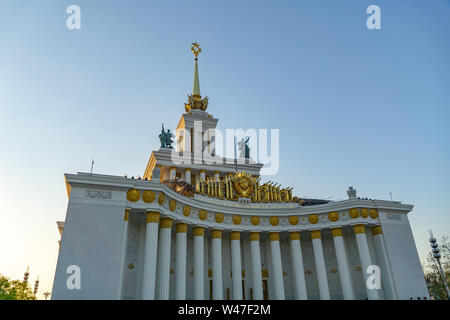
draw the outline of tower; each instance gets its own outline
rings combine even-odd
[[[200,86],[198,66],[198,56],[202,50],[201,49],[199,44],[194,42],[191,47],[191,51],[194,53],[195,59],[194,81],[192,94],[188,96],[188,103],[185,103],[185,113],[183,113],[178,124],[176,132],[178,151],[181,152],[193,152],[195,157],[201,157],[202,153],[215,138],[215,130],[218,120],[206,111],[208,104],[208,97],[202,98],[200,91]],[[207,150],[209,154],[214,155],[214,150]]]
[[[198,57],[202,50],[197,42],[194,42],[190,48],[195,57],[193,89],[192,94],[188,95],[188,101],[185,105],[185,111],[181,116],[175,131],[177,146],[176,152],[182,157],[184,162],[180,163],[174,163],[172,156],[174,150],[162,146],[158,151],[153,151],[143,176],[144,179],[152,179],[157,176],[161,182],[178,178],[190,183],[195,186],[198,182],[203,180],[223,178],[228,175],[233,174],[237,171],[244,171],[252,175],[258,176],[263,165],[250,159],[244,164],[236,164],[234,158],[226,158],[217,156],[215,148],[216,136],[217,132],[216,127],[219,120],[206,111],[208,106],[208,96],[202,97],[200,90],[199,70],[198,63]],[[155,167],[159,168],[160,174],[152,175]]]

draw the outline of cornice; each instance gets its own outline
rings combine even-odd
[[[281,216],[315,214],[323,214],[332,211],[339,211],[348,210],[352,208],[364,208],[401,213],[408,213],[413,209],[413,205],[403,204],[398,201],[357,199],[358,198],[331,202],[325,204],[310,206],[300,206],[292,208],[286,208],[278,207],[276,202],[272,208],[268,203],[269,208],[261,208],[251,203],[238,205],[238,202],[229,202],[231,206],[227,205],[227,201],[211,203],[184,196],[172,190],[158,181],[133,179],[118,176],[83,173],[65,174],[67,182],[72,186],[98,187],[123,191],[127,191],[130,189],[161,191],[178,202],[188,205],[216,212],[222,212],[228,214],[238,214],[251,216],[257,214],[263,216],[270,216],[275,214]]]

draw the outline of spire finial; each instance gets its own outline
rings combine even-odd
[[[194,77],[193,94],[188,96],[188,104],[185,103],[185,107],[186,113],[192,109],[199,109],[205,111],[207,107],[208,103],[208,97],[201,99],[200,88],[198,68],[198,56],[202,50],[197,42],[194,42],[190,48],[193,53],[195,57],[195,70]]]
[[[200,48],[200,44],[197,43],[197,42],[193,42],[195,43],[192,43],[191,50],[193,52],[195,56],[195,60],[197,60],[197,56],[201,53],[202,49]]]

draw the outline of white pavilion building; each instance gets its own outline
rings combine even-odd
[[[57,223],[62,236],[51,299],[242,299],[246,300],[281,299],[430,299],[408,218],[413,206],[396,201],[360,199],[351,187],[348,192],[349,198],[341,201],[330,201],[293,197],[291,189],[260,181],[260,171],[263,165],[250,159],[241,164],[223,159],[222,163],[206,164],[201,158],[189,163],[175,164],[172,159],[173,148],[163,147],[152,153],[142,178],[136,179],[127,177],[87,173],[65,174],[69,200],[65,221]],[[177,150],[183,152],[208,147],[201,140],[212,141],[218,120],[207,112],[208,98],[201,98],[197,65],[198,45],[194,43],[195,65],[194,88],[177,127]],[[187,139],[188,133],[195,137],[195,121],[202,121],[200,146],[195,139]],[[72,265],[79,269],[79,288],[67,285],[74,277]]]

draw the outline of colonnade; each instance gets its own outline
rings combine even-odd
[[[165,217],[160,219],[160,213],[155,211],[146,212],[146,227],[145,250],[142,298],[151,300],[156,298],[164,300],[169,299],[170,270],[172,219]],[[186,264],[188,223],[176,223],[175,227],[176,237],[175,288],[175,299],[181,300],[186,299]],[[291,231],[289,235],[289,243],[295,299],[308,299],[301,246],[300,231]],[[342,227],[331,228],[336,255],[343,298],[347,300],[355,299],[355,294],[352,286],[350,269],[343,237]],[[206,228],[199,226],[193,226],[194,242],[194,298],[198,300],[205,299],[204,241]],[[211,229],[212,280],[213,284],[212,298],[216,300],[224,299],[223,294],[222,230]],[[270,242],[271,271],[273,290],[273,299],[284,300],[285,296],[279,232],[270,232],[268,237]],[[311,237],[319,291],[320,299],[325,300],[330,299],[330,290],[328,284],[327,274],[322,242],[322,229],[308,231]],[[242,281],[241,240],[242,232],[233,230],[230,234],[232,285],[232,298],[238,300],[243,299]],[[253,300],[263,300],[263,294],[261,264],[260,232],[249,232],[252,273],[252,284]],[[369,249],[366,236],[366,225],[362,224],[352,225],[365,281],[368,276],[366,271],[373,261]],[[375,246],[381,246],[382,240],[381,226],[376,226],[372,228]],[[379,299],[378,289],[371,289],[366,285],[368,299],[372,300]],[[129,209],[126,213],[125,225],[128,223]]]

